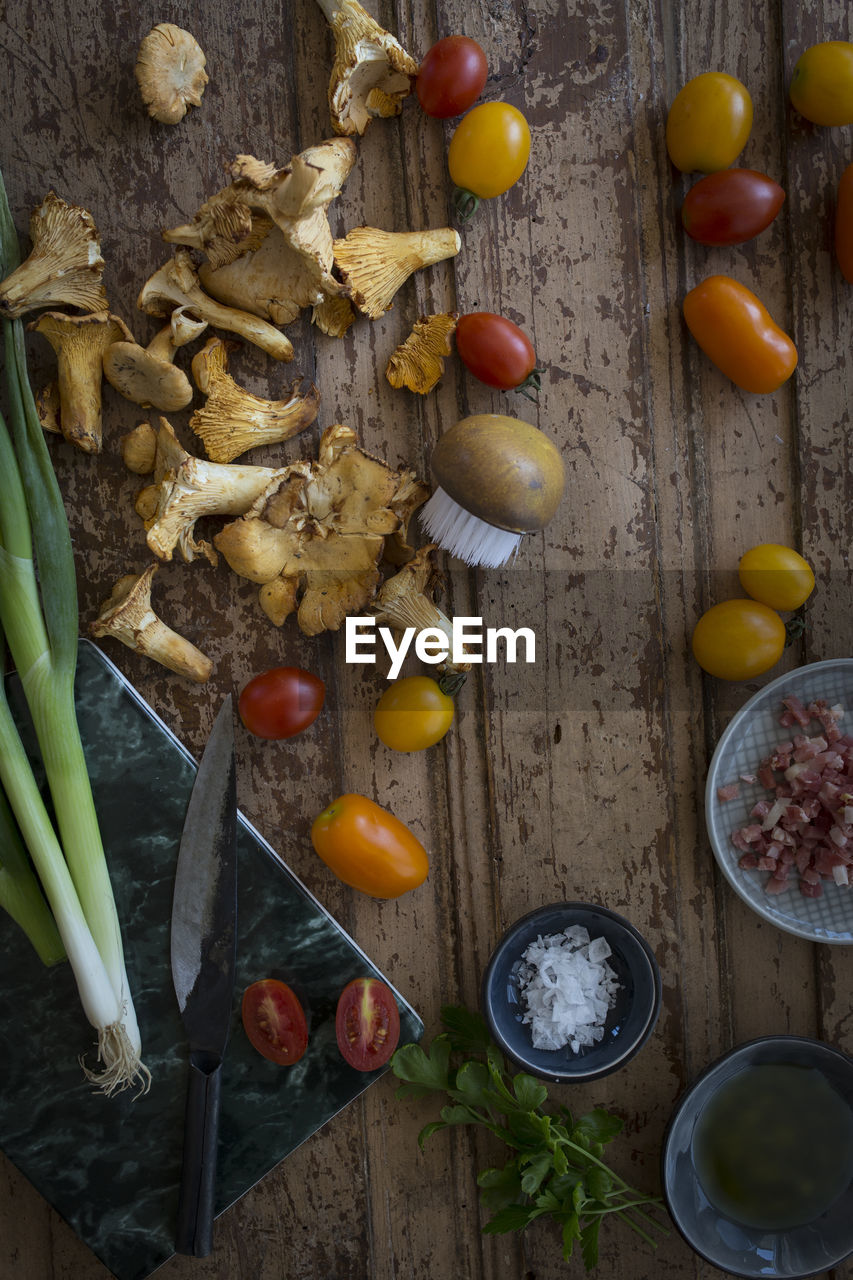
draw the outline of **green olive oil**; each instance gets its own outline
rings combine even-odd
[[[847,1189],[853,1177],[853,1110],[819,1070],[786,1064],[767,1064],[750,1067],[723,1084],[700,1113],[693,1134],[693,1158],[699,1181],[710,1202],[722,1214],[749,1227],[768,1230],[785,1230],[814,1221]]]

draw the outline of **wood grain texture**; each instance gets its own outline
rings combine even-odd
[[[367,451],[428,476],[430,451],[444,430],[466,413],[509,412],[535,423],[559,443],[568,476],[567,494],[553,522],[503,571],[470,571],[447,561],[445,611],[537,631],[537,663],[476,669],[459,695],[456,727],[440,746],[418,756],[394,755],[375,741],[370,720],[385,670],[346,666],[341,635],[305,638],[292,620],[277,631],[258,609],[256,587],[207,562],[162,564],[154,585],[157,611],[214,659],[211,683],[197,688],[107,641],[103,648],[197,756],[223,693],[282,662],[312,668],[327,681],[327,711],[306,736],[276,745],[239,737],[240,808],[421,1013],[431,1037],[443,1003],[476,1003],[483,969],[502,930],[532,906],[569,897],[598,901],[626,914],[650,940],[663,971],[664,1003],[657,1030],[641,1054],[619,1074],[571,1093],[571,1106],[606,1105],[626,1119],[616,1165],[639,1186],[655,1186],[662,1133],[676,1097],[707,1062],[733,1044],[773,1030],[815,1035],[853,1051],[853,948],[816,947],[765,925],[729,889],[716,869],[701,817],[704,776],[713,745],[737,708],[772,675],[805,662],[852,653],[850,548],[853,538],[850,396],[853,294],[834,264],[831,229],[838,177],[853,155],[853,129],[816,129],[791,111],[785,90],[800,50],[821,39],[853,39],[845,0],[680,1],[382,0],[370,9],[418,57],[440,36],[462,31],[482,42],[490,64],[486,96],[517,104],[532,124],[532,159],[520,183],[465,225],[460,256],[413,277],[380,321],[359,320],[342,341],[320,335],[305,313],[289,328],[295,362],[283,366],[246,347],[233,357],[233,375],[259,394],[276,397],[298,371],[316,380],[323,398],[319,422],[297,439],[251,456],[265,465],[311,455],[326,425],[348,422]],[[332,40],[314,0],[179,2],[167,17],[197,35],[211,78],[201,106],[173,129],[148,120],[132,74],[139,39],[164,16],[158,6],[6,0],[0,7],[5,116],[0,161],[19,231],[49,189],[91,210],[101,233],[111,305],[146,342],[158,326],[134,307],[140,285],[169,254],[159,231],[189,219],[240,152],[278,163],[330,134],[326,95]],[[162,1280],[280,1280],[282,1276],[342,1280],[550,1280],[583,1273],[580,1257],[563,1264],[556,1231],[538,1223],[521,1239],[483,1236],[475,1173],[498,1153],[462,1132],[438,1135],[420,1152],[416,1136],[437,1108],[398,1100],[386,1076],[217,1221],[215,1255],[204,1261],[174,1258],[161,1269]],[[734,249],[706,249],[682,235],[678,213],[692,179],[672,169],[663,139],[667,107],[687,78],[715,68],[740,76],[754,97],[755,125],[740,162],[778,178],[788,193],[781,215],[759,239]],[[688,653],[691,628],[705,607],[737,591],[736,562],[747,547],[768,540],[801,547],[818,574],[806,637],[762,680],[729,686],[703,677]],[[51,443],[75,541],[83,630],[117,579],[150,559],[133,501],[140,484],[121,464],[119,438],[146,416],[106,389],[104,453],[95,461]],[[364,223],[395,231],[452,225],[445,157],[452,125],[425,118],[411,98],[399,119],[372,123],[330,223],[336,236]],[[386,359],[425,311],[502,311],[529,332],[545,371],[538,405],[490,391],[450,358],[440,386],[425,399],[389,388]],[[685,292],[712,271],[732,274],[756,291],[799,348],[798,372],[775,396],[746,396],[725,380],[688,337],[679,309]],[[307,833],[314,815],[343,791],[360,791],[393,809],[430,848],[428,884],[393,903],[364,899],[336,881],[314,855]],[[0,1276],[5,1280],[107,1280],[108,1273],[7,1161],[0,1157]],[[653,1258],[616,1226],[603,1237],[600,1275],[624,1280],[711,1280],[716,1274],[672,1234]],[[34,386],[51,377],[51,353],[35,334],[30,345]],[[187,411],[172,420],[190,448]]]

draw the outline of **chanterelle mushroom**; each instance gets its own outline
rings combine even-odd
[[[427,394],[438,382],[444,371],[444,357],[451,354],[450,338],[456,328],[459,313],[437,313],[423,317],[415,324],[409,337],[391,354],[386,369],[386,377],[391,386],[396,388],[405,387],[420,394]]]
[[[160,23],[153,28],[141,42],[134,73],[150,116],[162,123],[176,124],[185,116],[188,105],[198,107],[209,78],[204,69],[206,62],[205,56],[195,38],[187,31],[171,23]]]
[[[198,683],[206,682],[212,672],[213,662],[193,644],[166,625],[152,609],[150,600],[152,580],[158,566],[155,562],[140,575],[132,574],[123,576],[115,585],[110,596],[102,605],[97,619],[90,624],[89,630],[91,635],[98,638],[109,636],[119,641],[127,647]]]
[[[472,663],[453,661],[453,627],[451,622],[433,600],[433,596],[440,583],[440,574],[434,565],[432,557],[437,548],[434,543],[418,549],[412,559],[395,574],[384,582],[371,609],[378,625],[387,625],[401,632],[414,627],[417,632],[424,630],[440,631],[447,637],[449,657],[438,665],[438,671],[443,673],[442,688],[449,693],[460,686]]]
[[[66,202],[51,191],[32,215],[29,228],[32,248],[27,259],[0,284],[0,315],[13,318],[32,310],[47,307],[70,306],[86,312],[105,311],[109,305],[102,281],[104,264],[97,231],[91,212]]]
[[[448,228],[415,232],[387,232],[365,225],[350,231],[345,238],[334,242],[335,261],[345,282],[350,286],[352,299],[358,309],[374,320],[391,308],[393,296],[414,271],[456,255],[461,247],[461,239],[455,230]]]
[[[355,143],[348,139],[331,139],[294,156],[288,166],[278,169],[249,155],[238,156],[231,168],[233,184],[205,202],[192,223],[163,231],[164,239],[204,250],[209,260],[198,269],[202,287],[221,302],[272,320],[276,324],[289,324],[302,308],[342,294],[343,287],[333,274],[334,244],[327,217],[328,204],[338,195],[356,157]]]
[[[126,398],[145,408],[153,407],[163,412],[171,412],[187,406],[192,401],[193,389],[185,373],[173,363],[177,350],[199,336],[207,327],[206,321],[193,319],[182,307],[173,312],[169,322],[145,348],[133,341],[113,343],[104,355],[104,374],[110,384]]]
[[[122,458],[126,467],[135,474],[144,475],[154,473],[157,447],[157,433],[151,424],[146,421],[140,423],[122,438],[121,445]]]
[[[357,448],[355,432],[340,424],[327,428],[321,439],[317,462],[299,462],[283,469],[243,518],[228,524],[213,540],[235,572],[261,585],[260,605],[277,626],[296,610],[301,631],[310,635],[339,628],[347,615],[360,612],[374,595],[380,579],[379,566],[387,538],[404,531],[413,512],[425,499],[429,490],[408,470],[396,471]]]
[[[192,457],[182,448],[169,422],[161,416],[157,438],[153,484],[142,491],[137,500],[136,509],[146,522],[148,547],[162,560],[170,561],[176,546],[188,563],[199,555],[205,555],[212,564],[217,564],[216,554],[209,542],[194,539],[194,525],[204,515],[238,515],[249,510],[260,494],[283,472],[279,469],[248,465],[225,465]]]
[[[187,249],[179,249],[173,258],[163,265],[144,285],[137,299],[138,308],[149,314],[161,316],[170,314],[173,309],[182,307],[214,327],[237,333],[265,351],[275,359],[289,362],[293,357],[293,348],[288,338],[276,328],[254,315],[224,305],[209,297],[200,287],[197,274]]]
[[[404,98],[410,93],[419,68],[415,59],[354,0],[317,0],[335,35],[335,57],[328,93],[333,128],[341,135],[363,134],[373,116],[389,117],[400,113]]]
[[[264,444],[283,442],[302,431],[316,419],[319,409],[319,392],[312,382],[305,391],[301,390],[302,380],[298,378],[291,384],[289,399],[271,400],[258,397],[238,385],[227,371],[228,345],[218,338],[212,338],[192,361],[193,376],[199,389],[208,397],[204,406],[194,412],[188,425],[203,442],[208,455],[213,461],[227,463],[251,449]]]
[[[100,452],[102,441],[101,394],[104,355],[111,344],[132,338],[121,318],[105,312],[91,315],[70,316],[60,312],[46,312],[28,326],[47,338],[56,353],[58,364],[57,378],[60,404],[60,428],[65,438],[86,453]]]

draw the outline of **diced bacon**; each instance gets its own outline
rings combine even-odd
[[[784,700],[780,724],[796,730],[789,741],[779,742],[770,756],[762,759],[755,773],[740,773],[739,782],[760,784],[767,794],[751,806],[748,822],[732,831],[732,843],[740,852],[739,866],[745,871],[771,872],[764,884],[768,894],[782,893],[790,873],[805,897],[820,897],[824,880],[848,889],[853,881],[853,734],[839,730],[845,709],[818,699],[805,706],[793,695]],[[737,782],[717,790],[720,800],[737,797]],[[806,733],[815,719],[822,732]]]
[[[786,709],[793,717],[796,723],[805,728],[809,726],[812,716],[801,701],[795,695],[790,695],[783,699],[783,705]]]
[[[717,797],[722,802],[728,802],[739,797],[740,793],[740,787],[738,783],[731,783],[717,788]]]

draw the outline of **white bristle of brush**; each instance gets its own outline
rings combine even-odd
[[[492,568],[502,567],[512,560],[524,535],[496,527],[467,511],[439,487],[421,510],[420,520],[428,537],[449,553],[468,564]]]

